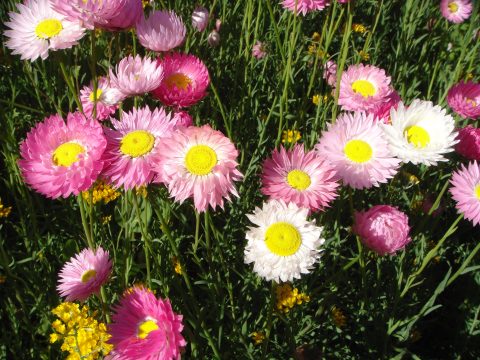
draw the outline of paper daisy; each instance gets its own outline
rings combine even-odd
[[[206,96],[206,90],[210,83],[208,70],[201,60],[192,55],[177,53],[173,53],[164,57],[163,59],[159,59],[159,66],[162,66],[164,71],[164,78],[159,87],[153,91],[153,95],[159,99],[163,103],[168,106],[172,106],[185,107],[190,106],[196,103]]]
[[[117,16],[121,11],[127,0],[100,0],[102,1],[94,0],[50,0],[54,9],[65,16],[68,20],[81,22],[84,27],[93,30],[95,26],[99,26],[106,25],[109,21]]]
[[[186,342],[181,334],[183,327],[182,321],[183,317],[173,312],[169,299],[156,298],[151,290],[136,286],[125,292],[119,304],[115,306],[111,324],[109,324],[108,331],[111,336],[108,342],[114,346],[112,359],[165,360],[180,359],[181,353],[181,348],[185,346]]]
[[[304,16],[309,12],[322,10],[330,4],[330,0],[283,0],[281,3],[284,8],[296,13],[300,13]]]
[[[142,1],[138,0],[123,0],[123,5],[115,16],[111,18],[104,24],[100,24],[100,26],[109,30],[113,31],[127,29],[134,27],[143,16],[143,6]]]
[[[343,110],[354,111],[373,111],[381,102],[386,102],[388,97],[392,91],[390,87],[391,78],[387,76],[384,70],[370,65],[357,64],[349,66],[347,70],[343,72],[341,77],[338,104],[341,105]]]
[[[458,134],[458,142],[455,147],[455,151],[468,159],[480,161],[480,128],[476,128],[469,125],[464,128],[459,129]]]
[[[345,113],[340,115],[335,123],[328,125],[328,130],[324,132],[315,148],[319,155],[326,158],[331,164],[345,184],[358,189],[369,188],[373,186],[380,186],[380,183],[385,183],[396,174],[400,163],[389,151],[388,144],[383,135],[382,130],[372,115],[367,115],[363,113]]]
[[[21,59],[34,61],[38,58],[47,59],[49,50],[56,50],[69,48],[77,44],[80,39],[85,35],[85,29],[81,27],[79,23],[66,20],[63,15],[51,9],[49,0],[31,0],[21,4],[16,4],[18,12],[9,12],[10,21],[5,23],[8,29],[4,33],[7,38],[5,45],[12,50],[12,53],[21,55]]]
[[[453,146],[459,141],[455,140],[457,135],[454,131],[454,119],[449,115],[439,106],[435,106],[432,102],[415,99],[407,109],[401,101],[398,105],[397,109],[391,109],[390,118],[391,116],[391,125],[381,124],[387,140],[389,144],[390,151],[404,162],[411,162],[414,164],[436,165],[438,161],[444,161],[448,160],[442,155],[453,151]]]
[[[102,285],[106,283],[112,271],[112,263],[109,257],[109,252],[100,247],[95,250],[87,248],[74,256],[63,267],[59,274],[57,289],[61,297],[66,297],[66,301],[83,301],[93,294],[98,294]]]
[[[101,126],[93,120],[88,120],[79,112],[68,115],[66,124],[58,114],[51,116],[35,126],[27,135],[26,139],[20,145],[21,158],[18,162],[24,181],[38,192],[50,198],[67,197],[72,194],[78,195],[82,191],[86,190],[95,182],[103,167],[102,155],[106,146],[106,141]]]
[[[399,94],[394,90],[392,90],[391,94],[387,97],[385,102],[378,103],[371,111],[367,112],[368,114],[372,114],[380,121],[387,124],[391,122],[390,115],[390,111],[392,108],[396,109],[398,104],[401,100]]]
[[[169,51],[181,45],[185,38],[186,32],[186,28],[181,18],[172,11],[153,11],[148,18],[141,18],[137,25],[137,36],[141,44],[146,48],[157,52],[164,51]]]
[[[325,160],[317,155],[315,151],[305,152],[303,145],[297,145],[291,150],[287,150],[282,146],[279,151],[275,149],[271,158],[266,159],[263,165],[262,180],[263,186],[261,190],[263,194],[268,195],[273,199],[283,199],[286,203],[293,202],[298,206],[307,208],[313,211],[320,210],[328,206],[331,201],[337,196],[336,189],[339,185],[334,179],[335,171]]]
[[[320,256],[320,247],[325,241],[321,237],[322,227],[317,227],[313,221],[307,221],[308,209],[298,207],[294,203],[286,204],[282,201],[272,200],[264,203],[261,209],[256,207],[253,214],[247,214],[248,219],[257,227],[249,227],[246,233],[247,244],[245,250],[245,264],[253,263],[253,271],[266,280],[283,281],[292,281],[300,278],[302,274],[309,273]]]
[[[453,198],[456,202],[456,207],[459,212],[463,214],[465,218],[473,222],[474,226],[480,223],[480,167],[476,160],[469,163],[467,167],[462,164],[460,169],[453,173],[451,181],[451,185],[450,192]]]
[[[468,118],[475,119],[480,117],[480,83],[475,83],[470,81],[468,82],[460,82],[453,86],[449,91],[447,97],[447,101],[450,107],[458,114],[464,118]]]
[[[461,23],[470,17],[473,7],[472,1],[468,0],[442,0],[440,4],[440,9],[443,17],[444,17],[449,21],[455,23]]]
[[[167,186],[171,196],[181,203],[188,198],[193,197],[195,206],[198,211],[206,211],[209,205],[214,209],[218,206],[223,207],[224,202],[223,197],[230,201],[230,194],[239,196],[232,182],[240,180],[243,176],[237,169],[237,160],[238,152],[233,143],[219,131],[213,130],[208,124],[201,127],[180,127],[168,138],[163,139],[158,146],[156,164],[156,170],[158,174],[158,180]]]
[[[93,117],[95,100],[96,100],[96,120],[104,120],[116,111],[118,103],[124,95],[116,89],[111,87],[107,78],[102,77],[99,78],[97,86],[96,99],[95,99],[93,89],[93,84],[84,87],[80,92],[80,98],[84,112],[87,117]],[[113,105],[111,102],[113,97],[117,97],[116,101]]]
[[[175,123],[172,119],[171,115],[166,113],[163,108],[157,108],[152,111],[147,107],[140,109],[133,108],[131,112],[123,112],[120,121],[113,119],[111,121],[114,129],[106,128],[104,129],[108,144],[103,158],[106,164],[103,174],[117,187],[123,186],[126,190],[146,185],[152,181],[155,174],[153,170],[155,150],[159,143],[161,138],[168,136],[173,130]]]

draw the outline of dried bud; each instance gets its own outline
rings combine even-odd
[[[219,45],[220,41],[220,35],[217,30],[212,30],[207,39],[208,44],[213,47],[217,47]]]
[[[206,8],[202,7],[197,7],[192,14],[192,26],[198,31],[203,32],[206,28],[208,24],[209,18],[209,12]]]

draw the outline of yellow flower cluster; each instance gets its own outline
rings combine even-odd
[[[313,105],[314,104],[318,106],[321,102],[325,103],[327,102],[329,97],[328,96],[327,94],[322,96],[318,94],[314,95],[312,98]]]
[[[182,273],[182,267],[178,258],[174,256],[172,259],[172,261],[174,268],[175,273],[179,274],[180,276]]]
[[[346,317],[342,311],[342,310],[338,308],[335,306],[333,306],[331,310],[331,313],[333,321],[336,327],[341,328],[345,326],[346,324]]]
[[[291,284],[286,283],[277,287],[276,292],[277,303],[276,304],[277,310],[282,312],[287,313],[296,305],[300,305],[304,302],[310,302],[310,297],[304,293],[299,293],[298,288],[292,288]]]
[[[359,55],[363,61],[368,61],[370,59],[370,55],[366,52],[362,50],[360,50],[359,53]]]
[[[284,130],[282,133],[282,143],[290,143],[294,144],[295,143],[301,139],[301,134],[299,131],[295,130]]]
[[[146,198],[148,194],[147,187],[145,186],[135,187],[136,195],[143,196],[141,197]]]
[[[321,38],[321,36],[318,32],[314,32],[312,35],[312,41],[317,42],[319,42]]]
[[[5,207],[0,198],[0,218],[8,217],[12,209],[12,207]]]
[[[109,184],[108,184],[103,180],[98,180],[93,186],[90,190],[82,192],[82,196],[89,204],[90,200],[90,196],[89,191],[93,192],[92,195],[93,204],[102,201],[106,204],[116,199],[122,194],[118,191]]]
[[[259,345],[260,344],[264,341],[265,337],[266,336],[262,333],[264,332],[256,332],[256,331],[251,334],[251,335],[253,342],[254,340],[255,345]]]
[[[90,317],[88,307],[84,306],[80,309],[79,304],[68,302],[64,302],[51,311],[58,319],[53,322],[52,326],[55,332],[50,335],[50,342],[54,343],[63,339],[61,350],[68,352],[67,360],[93,360],[98,359],[100,355],[107,355],[114,346],[106,343],[110,337],[105,324],[97,321],[94,317],[95,313]]]
[[[367,32],[367,28],[363,25],[361,24],[355,23],[353,24],[352,25],[352,30],[357,33],[364,34]]]

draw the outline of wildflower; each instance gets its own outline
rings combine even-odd
[[[66,124],[59,115],[54,115],[37,124],[27,135],[26,139],[20,144],[20,151],[22,159],[18,161],[23,178],[32,188],[50,198],[67,197],[72,193],[76,195],[89,188],[95,182],[103,167],[103,161],[101,157],[106,146],[106,141],[101,126],[96,122],[86,119],[81,113],[68,113]]]
[[[104,179],[100,179],[93,184],[92,188],[87,191],[83,191],[82,194],[83,199],[89,203],[90,203],[90,191],[91,193],[91,197],[93,204],[95,204],[102,201],[106,204],[117,199],[121,195],[119,191],[112,187],[112,185],[107,183]]]
[[[143,15],[143,4],[138,0],[124,0],[123,4],[117,13],[104,24],[100,24],[98,25],[112,31],[121,30],[132,28],[139,22]]]
[[[367,28],[363,25],[361,24],[355,23],[353,24],[352,25],[352,31],[356,33],[362,34],[362,35],[366,33],[367,32]]]
[[[333,306],[331,310],[331,315],[334,323],[337,328],[341,328],[345,327],[347,319],[345,315],[341,309],[335,306]]]
[[[111,220],[112,219],[112,215],[106,215],[108,216],[103,216],[101,219],[102,224],[104,225],[108,224]]]
[[[281,281],[285,282],[300,278],[302,274],[309,273],[320,256],[320,246],[326,241],[321,237],[322,227],[317,227],[313,221],[307,221],[308,209],[299,207],[293,203],[287,204],[283,201],[272,200],[263,203],[262,208],[256,207],[252,214],[247,215],[248,219],[258,227],[249,227],[246,233],[247,244],[244,252],[246,264],[253,263],[253,271],[266,280]]]
[[[93,91],[93,84],[84,87],[80,92],[80,98],[85,115],[90,118],[93,117],[94,107],[96,102],[96,120],[105,120],[116,111],[118,102],[122,100],[124,96],[119,90],[111,87],[108,79],[104,77],[101,77],[98,82],[97,87],[96,96]]]
[[[5,218],[9,216],[11,212],[12,208],[13,207],[8,207],[4,205],[0,198],[0,218]]]
[[[360,58],[364,61],[368,61],[370,59],[370,55],[366,52],[364,50],[360,50],[359,53]]]
[[[197,6],[192,14],[192,25],[197,31],[202,32],[205,30],[208,24],[209,18],[209,10],[204,7],[198,6],[198,8]]]
[[[458,130],[458,138],[459,142],[455,145],[455,151],[463,156],[468,159],[480,161],[480,129],[469,125],[465,127]]]
[[[477,161],[473,161],[466,166],[462,164],[460,170],[455,171],[452,175],[450,192],[456,203],[457,210],[464,215],[464,217],[472,222],[474,226],[480,223],[480,166]]]
[[[454,131],[454,119],[449,115],[439,106],[435,106],[432,102],[415,99],[408,108],[401,102],[398,104],[397,109],[392,108],[390,113],[391,121],[391,125],[381,124],[387,140],[389,144],[390,151],[404,162],[411,162],[414,164],[436,165],[438,161],[447,161],[443,154],[453,151],[453,146],[459,141],[455,140],[457,135]]]
[[[453,86],[449,91],[447,97],[447,101],[450,107],[458,114],[463,118],[467,119],[468,118],[475,119],[480,117],[480,83],[477,83],[470,81],[466,82],[460,82]]]
[[[252,56],[258,59],[264,58],[265,57],[267,53],[266,52],[265,47],[263,43],[259,41],[257,41],[253,47],[252,50]]]
[[[321,36],[318,32],[314,32],[312,35],[311,39],[313,40],[311,41],[318,42],[319,42],[321,38]]]
[[[89,249],[85,249],[71,258],[69,262],[65,263],[59,274],[57,290],[62,297],[66,297],[66,301],[84,301],[92,294],[98,294],[102,285],[106,283],[112,271],[112,262],[109,257],[109,252],[100,247],[95,250]]]
[[[175,273],[181,275],[183,271],[182,267],[178,258],[174,256],[172,259],[172,261]]]
[[[263,332],[258,332],[256,331],[251,334],[251,335],[253,342],[254,340],[255,345],[258,345],[264,342],[265,336]]]
[[[107,343],[110,338],[105,324],[97,321],[94,317],[89,314],[89,310],[87,306],[80,307],[78,304],[70,302],[64,302],[51,311],[57,318],[52,324],[54,331],[50,336],[50,343],[62,341],[61,349],[70,354],[67,359],[77,359],[94,360],[106,355],[110,352],[113,346]]]
[[[309,12],[322,10],[330,4],[330,0],[282,0],[281,4],[284,8],[289,10],[295,13],[300,14],[304,16]]]
[[[302,136],[298,130],[283,130],[282,133],[282,143],[293,144],[294,144],[299,140],[303,137]]]
[[[440,5],[440,9],[443,17],[449,21],[455,23],[461,23],[470,17],[473,9],[473,5],[471,0],[441,0]]]
[[[269,196],[273,199],[282,199],[287,203],[291,202],[295,203],[298,207],[304,207],[314,211],[321,210],[325,207],[328,207],[330,202],[337,196],[336,190],[339,185],[335,180],[335,171],[327,161],[323,158],[318,156],[315,151],[310,151],[306,152],[303,145],[297,145],[291,150],[287,150],[282,146],[280,151],[274,150],[271,158],[266,159],[263,165],[262,178],[262,193]]]
[[[328,85],[332,86],[332,87],[336,85],[337,77],[337,64],[333,61],[332,60],[328,60],[324,65],[323,75],[323,79],[325,79],[326,80]]]
[[[27,2],[17,4],[17,12],[10,12],[9,15],[10,20],[5,23],[8,29],[4,33],[7,38],[5,45],[12,50],[12,53],[21,55],[21,59],[33,61],[39,58],[46,59],[50,50],[54,51],[57,50],[70,48],[78,43],[78,42],[85,34],[85,29],[81,27],[78,23],[67,20],[64,16],[51,8],[50,4],[50,0],[31,0]]]
[[[181,45],[185,38],[186,32],[186,28],[181,18],[174,11],[152,11],[147,19],[143,17],[137,24],[137,36],[141,44],[146,48],[157,52],[164,51],[169,51]]]
[[[276,306],[277,310],[284,313],[288,313],[295,305],[299,305],[305,302],[309,302],[310,298],[307,294],[299,292],[297,288],[293,288],[289,283],[286,283],[281,285],[277,286],[276,291]]]
[[[184,127],[188,127],[193,125],[193,119],[191,115],[187,112],[185,111],[179,110],[174,112],[172,120],[174,124],[175,127],[184,126]]]
[[[373,114],[377,119],[386,124],[391,123],[390,112],[391,108],[397,109],[398,104],[401,100],[400,96],[396,91],[392,89],[390,95],[386,98],[385,102],[381,102],[375,105],[371,110],[366,113]]]

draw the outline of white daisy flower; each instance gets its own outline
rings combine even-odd
[[[254,213],[246,216],[258,227],[249,227],[245,237],[248,241],[245,250],[245,264],[253,263],[253,270],[260,276],[267,280],[284,281],[290,281],[301,278],[301,274],[309,273],[320,256],[320,247],[325,241],[321,236],[322,227],[317,227],[313,221],[307,221],[308,209],[299,207],[293,203],[286,205],[284,201],[272,200],[264,203],[261,209],[256,207]]]
[[[453,146],[459,141],[456,140],[457,133],[453,131],[455,123],[453,117],[446,114],[445,110],[429,101],[424,101],[416,98],[408,108],[401,101],[396,110],[392,107],[391,114],[391,124],[380,124],[383,129],[391,151],[393,155],[399,158],[404,162],[411,162],[414,164],[437,165],[437,161],[447,161],[447,159],[442,155],[454,151]]]

